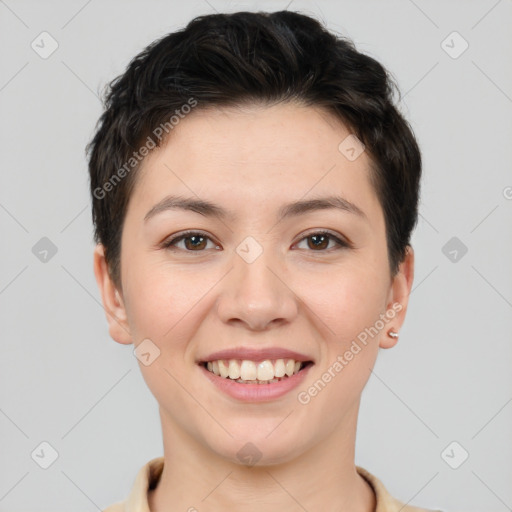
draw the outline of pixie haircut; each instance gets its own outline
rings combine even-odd
[[[369,176],[384,214],[390,274],[394,276],[405,257],[411,234],[417,222],[421,169],[421,154],[411,127],[394,104],[395,92],[400,97],[399,89],[385,68],[374,59],[357,51],[352,40],[332,34],[316,19],[294,12],[283,11],[270,13],[241,12],[199,16],[190,21],[185,28],[156,40],[130,61],[125,72],[109,83],[104,92],[104,110],[97,124],[95,134],[87,146],[95,242],[103,244],[110,277],[121,290],[120,268],[121,236],[128,204],[136,182],[137,172],[148,149],[160,146],[180,118],[193,109],[212,107],[235,107],[253,104],[268,106],[288,102],[319,108],[335,116],[363,143],[370,162]]]

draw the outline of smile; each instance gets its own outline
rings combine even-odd
[[[259,362],[248,360],[238,360],[234,359],[226,360],[221,359],[204,363],[206,369],[212,373],[225,379],[231,379],[238,383],[249,384],[268,384],[278,382],[288,378],[296,374],[310,362],[297,361],[293,359],[288,359],[264,360]]]
[[[198,366],[203,374],[219,391],[239,401],[252,402],[259,402],[275,400],[287,394],[303,382],[314,363],[310,361],[296,361],[292,359],[279,359],[275,360],[252,361],[248,360],[218,360],[200,363]]]

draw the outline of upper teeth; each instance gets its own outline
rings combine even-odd
[[[254,380],[267,381],[275,378],[284,377],[284,375],[291,376],[300,370],[302,363],[291,359],[264,360],[260,362],[256,362],[248,360],[233,360],[225,360],[209,361],[207,364],[207,369],[215,374],[224,378],[248,380],[246,381]]]

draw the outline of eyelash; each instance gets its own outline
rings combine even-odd
[[[186,249],[178,249],[173,245],[179,242],[194,235],[198,235],[213,242],[209,236],[199,231],[186,231],[162,243],[162,248],[174,251],[180,250],[191,253],[198,252],[196,253],[205,252],[206,249],[197,251],[194,251]],[[331,240],[335,241],[338,246],[335,250],[338,250],[352,247],[350,243],[343,240],[326,230],[321,230],[309,233],[300,239],[297,243],[299,243],[315,235],[327,236]],[[309,250],[311,252],[329,252],[333,250],[333,248],[329,249]]]

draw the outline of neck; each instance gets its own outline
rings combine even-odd
[[[269,512],[320,510],[327,512],[374,512],[376,504],[374,492],[366,480],[357,473],[354,462],[355,432],[357,420],[357,410],[351,412],[350,416],[343,426],[337,426],[328,438],[289,461],[265,465],[246,466],[234,463],[214,453],[196,440],[187,432],[176,426],[161,410],[162,430],[164,437],[164,468],[157,487],[148,493],[148,500],[151,512],[161,512],[169,510],[179,510],[209,512],[218,512],[233,508],[234,502],[238,512],[255,512],[264,509]]]

